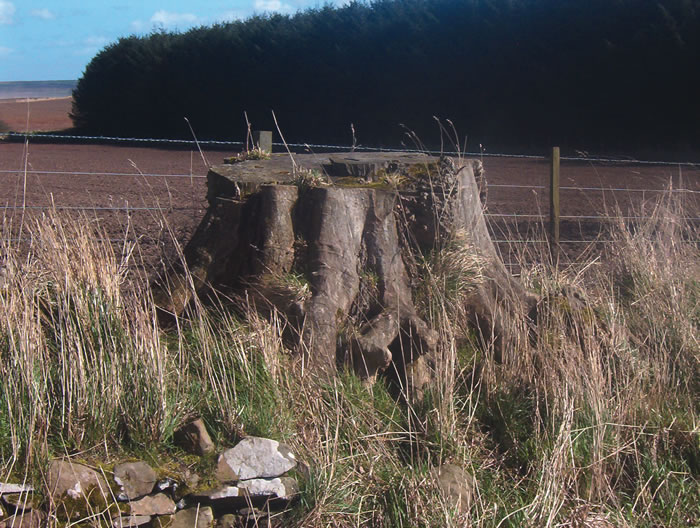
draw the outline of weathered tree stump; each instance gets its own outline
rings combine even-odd
[[[484,219],[479,186],[483,173],[480,161],[411,154],[348,154],[325,157],[302,155],[295,158],[304,171],[296,170],[288,156],[273,156],[271,160],[251,161],[213,167],[208,174],[208,211],[184,252],[194,289],[182,265],[174,265],[155,295],[163,313],[180,314],[187,306],[194,291],[203,296],[213,289],[244,292],[260,311],[274,309],[283,313],[297,333],[297,345],[314,368],[333,373],[339,361],[350,361],[359,374],[371,379],[394,362],[401,370],[436,349],[438,334],[416,313],[412,284],[421,278],[410,275],[409,255],[439,247],[439,242],[459,232],[467,235],[476,255],[483,263],[483,278],[468,299],[469,312],[486,343],[495,343],[497,348],[505,347],[509,326],[503,322],[514,317],[525,318],[533,300],[505,268],[492,243]],[[327,184],[316,185],[323,175]]]

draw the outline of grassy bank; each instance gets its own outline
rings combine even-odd
[[[536,526],[697,526],[700,522],[700,363],[700,252],[695,242],[699,237],[666,202],[654,210],[651,218],[631,230],[620,221],[605,256],[557,269],[544,253],[523,268],[522,281],[542,298],[535,336],[523,336],[523,347],[506,351],[500,359],[473,339],[461,301],[479,275],[479,266],[457,243],[418,261],[425,281],[419,301],[423,316],[440,334],[437,381],[421,403],[397,402],[382,381],[368,388],[351,373],[320,381],[284,348],[282,319],[262,320],[240,300],[236,310],[198,305],[171,330],[160,330],[146,277],[139,270],[139,244],[104,245],[94,224],[52,214],[22,227],[30,245],[17,248],[8,232],[3,239],[0,281],[0,480],[39,480],[49,458],[67,453],[100,464],[131,456],[144,457],[165,472],[187,458],[172,443],[173,431],[191,416],[202,415],[219,446],[231,445],[242,435],[268,436],[288,442],[310,466],[299,501],[291,511],[272,521],[282,526]],[[445,462],[460,464],[477,480],[469,511],[459,512],[441,495],[430,469]]]

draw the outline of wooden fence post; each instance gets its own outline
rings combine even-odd
[[[254,146],[265,152],[270,153],[272,152],[272,131],[254,131],[253,136]]]
[[[560,233],[560,202],[559,198],[560,176],[560,147],[552,147],[551,156],[550,187],[550,246],[554,252],[559,247]]]

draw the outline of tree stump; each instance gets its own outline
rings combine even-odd
[[[483,278],[468,299],[468,310],[485,343],[503,349],[509,337],[507,319],[527,317],[534,300],[502,264],[487,231],[480,194],[485,189],[480,161],[433,157],[419,154],[351,153],[327,156],[297,155],[294,162],[287,156],[275,155],[269,160],[255,160],[213,167],[208,173],[208,211],[183,253],[190,276],[183,265],[173,265],[156,290],[156,300],[164,314],[181,314],[195,293],[201,296],[216,289],[244,293],[258,310],[282,312],[296,333],[296,344],[311,368],[332,374],[340,362],[350,362],[360,375],[370,380],[393,364],[403,372],[420,357],[435,353],[439,335],[420,317],[414,304],[414,285],[421,277],[411,276],[410,255],[440,248],[440,242],[460,233],[467,235],[476,255],[483,263]]]

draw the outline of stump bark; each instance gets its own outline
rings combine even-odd
[[[439,337],[419,315],[414,304],[414,285],[421,277],[411,276],[409,261],[416,251],[431,251],[458,232],[466,235],[483,265],[483,277],[468,299],[469,312],[485,343],[500,349],[508,345],[508,320],[525,318],[535,301],[506,270],[487,231],[480,194],[485,189],[481,162],[413,154],[350,154],[326,156],[297,155],[295,169],[289,157],[273,156],[271,160],[251,161],[213,167],[208,174],[208,211],[184,252],[186,266],[174,264],[156,290],[156,300],[163,314],[181,314],[195,293],[201,296],[218,289],[245,294],[258,310],[283,312],[294,329],[296,344],[313,368],[330,374],[342,362],[350,362],[361,376],[371,379],[393,364],[403,372],[419,358],[434,355]]]

